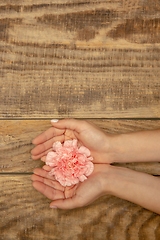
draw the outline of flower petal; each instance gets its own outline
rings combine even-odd
[[[77,146],[77,140],[75,139],[73,140],[69,140],[65,141],[63,146],[66,148],[76,148]]]
[[[87,179],[87,175],[88,176],[93,172],[94,166],[92,162],[90,162],[94,159],[90,156],[90,150],[83,146],[81,146],[78,150],[77,142],[76,138],[75,140],[71,140],[65,141],[63,145],[62,143],[58,141],[53,144],[53,149],[54,151],[48,153],[46,159],[46,164],[52,167],[52,169],[49,174],[54,176],[57,181],[59,181],[62,186],[69,186],[77,184],[80,180],[82,182]]]
[[[65,180],[59,179],[61,180],[58,180],[62,186],[66,187],[67,185]],[[70,186],[71,186],[71,185],[70,184]]]
[[[62,145],[60,141],[56,141],[58,142],[53,143],[53,150],[56,151],[60,150],[62,147]]]
[[[94,164],[91,162],[87,162],[86,167],[85,175],[88,176],[93,172],[94,168]]]
[[[82,182],[88,178],[84,175],[81,175],[79,178],[80,181]]]
[[[52,151],[53,152],[49,152],[46,157],[46,162],[45,160],[46,164],[47,165],[48,165],[52,167],[56,166],[57,164],[57,159],[56,161],[57,154],[58,153],[56,153]]]
[[[91,155],[90,150],[83,146],[81,146],[78,150],[79,153],[84,154],[85,154],[86,157],[89,157]]]

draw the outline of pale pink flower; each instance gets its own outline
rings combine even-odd
[[[70,186],[76,184],[80,181],[82,182],[93,172],[94,166],[92,162],[90,162],[94,159],[90,156],[90,150],[83,146],[82,145],[79,149],[77,145],[77,140],[73,139],[75,140],[70,140],[66,141],[62,144],[58,141],[53,144],[53,151],[49,152],[46,157],[46,165],[52,166],[52,170],[50,171],[50,175],[53,175],[57,181],[59,181],[62,186]]]

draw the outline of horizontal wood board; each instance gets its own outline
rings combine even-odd
[[[33,138],[50,127],[51,127],[50,120],[1,120],[0,123],[0,173],[12,172],[10,173],[17,172],[22,173],[33,172],[34,167],[42,167],[43,163],[39,160],[32,160],[30,151],[31,151],[33,147],[32,142]],[[91,122],[92,122],[101,128],[107,133],[111,133],[114,134],[130,132],[156,129],[160,129],[160,120],[108,120],[104,119],[102,120],[96,119],[92,119]],[[129,164],[118,164],[121,166],[127,167],[136,170],[141,171],[155,175],[160,175],[160,163],[131,163]]]
[[[97,1],[48,1],[33,1],[1,0],[0,6],[0,118],[40,118],[63,117],[90,118],[122,118],[131,117],[156,118],[160,117],[160,6],[160,1],[135,1],[131,0]]]
[[[137,1],[129,0],[98,1],[92,0],[86,1],[82,0],[0,0],[0,7],[0,157],[0,239],[9,240],[35,240],[39,239],[90,240],[160,240],[160,216],[131,203],[111,196],[104,196],[87,207],[68,211],[49,209],[50,201],[34,189],[31,184],[30,175],[35,167],[42,167],[43,163],[39,160],[33,161],[30,156],[30,152],[33,147],[31,143],[32,139],[50,126],[49,118],[62,118],[66,117],[87,118],[109,133],[115,134],[143,130],[160,129],[160,120],[107,120],[107,118],[160,118],[160,0],[153,0]],[[119,165],[154,175],[160,175],[160,168],[159,163],[133,163]]]
[[[0,239],[9,240],[17,239],[18,240],[41,240],[45,239],[50,240],[62,240],[60,239],[69,240],[73,239],[76,240],[100,240],[104,239],[111,240],[158,240],[160,239],[160,216],[131,203],[108,195],[99,199],[89,206],[83,208],[71,210],[54,210],[49,208],[49,200],[32,188],[30,176],[7,176],[0,177],[0,209],[1,213],[0,230]]]

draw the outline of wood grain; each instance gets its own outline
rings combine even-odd
[[[160,216],[131,203],[108,195],[99,199],[89,206],[83,208],[71,210],[54,210],[49,208],[49,200],[32,188],[30,176],[7,176],[7,175],[0,178],[0,183],[1,187],[0,192],[0,209],[1,213],[0,232],[0,239],[11,240],[15,239],[18,240],[26,239],[31,240],[53,239],[60,240],[62,239],[67,240],[72,239],[77,240],[81,240],[85,239],[90,240],[100,240],[104,239],[111,240],[129,240],[127,239],[136,240],[159,240],[160,236]]]
[[[50,121],[46,119],[67,117],[82,118],[88,118],[107,132],[113,134],[144,130],[160,129],[160,120],[147,120],[146,118],[160,118],[160,4],[160,0],[112,0],[101,1],[90,0],[86,1],[82,0],[0,0],[0,122],[0,240],[52,240],[84,240],[160,240],[160,216],[131,203],[109,195],[99,199],[88,207],[66,211],[49,209],[49,200],[32,188],[30,174],[35,167],[42,167],[43,163],[31,159],[30,152],[33,147],[31,140],[50,126]],[[119,165],[154,175],[160,175],[160,163],[132,163]],[[127,120],[126,118],[141,118],[141,120]],[[122,120],[111,120],[107,118],[124,118]]]
[[[33,169],[37,167],[42,167],[43,164],[40,160],[36,161],[32,160],[30,152],[33,147],[32,141],[36,136],[50,127],[51,125],[49,120],[1,120],[0,123],[0,147],[0,172],[4,173],[7,172],[20,172],[22,173],[33,172]],[[114,134],[130,132],[156,129],[160,129],[160,120],[106,120],[92,119],[91,122],[92,122],[104,130],[105,132]],[[129,164],[115,164],[117,165],[130,168],[134,170],[140,171],[148,173],[155,175],[160,175],[160,163],[131,163]]]
[[[67,0],[55,1],[44,0],[20,1],[15,0],[9,1],[2,0],[0,4],[0,105],[0,118],[35,118],[68,117],[85,118],[132,117],[155,118],[160,117],[160,53],[160,1],[136,1],[130,0],[98,1],[71,1]]]

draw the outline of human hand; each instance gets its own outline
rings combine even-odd
[[[49,175],[49,172],[52,168],[48,166],[44,165],[43,169],[36,169],[35,168],[34,173],[31,177],[31,178],[33,182],[33,187],[40,192],[50,199],[54,200],[50,205],[51,208],[70,209],[81,207],[85,206],[91,203],[100,197],[106,194],[110,194],[110,188],[111,184],[109,178],[109,169],[113,167],[108,164],[95,164],[93,173],[84,181],[70,187],[64,187],[59,184],[60,183],[56,181],[54,177]]]
[[[53,201],[50,205],[51,208],[70,209],[81,207],[88,205],[101,196],[108,194],[115,196],[134,203],[159,214],[160,214],[160,190],[159,192],[160,181],[159,177],[156,177],[149,174],[139,172],[126,168],[113,166],[108,164],[95,164],[94,170],[92,174],[83,182],[75,185],[71,187],[65,187],[61,186],[59,182],[55,181],[54,177],[49,175],[49,171],[51,170],[51,167],[45,165],[42,169],[35,169],[34,174],[30,177],[33,181],[33,187],[40,192]]]
[[[78,140],[78,146],[84,145],[86,147],[91,151],[91,155],[94,159],[93,162],[96,163],[109,163],[113,162],[114,156],[114,148],[112,143],[113,141],[114,135],[108,134],[107,134],[99,128],[92,123],[91,123],[87,121],[83,121],[72,119],[62,119],[64,120],[60,120],[57,122],[51,122],[52,125],[53,126],[38,136],[33,140],[33,144],[38,145],[31,151],[32,155],[32,158],[35,160],[40,158],[44,161],[45,161],[45,157],[49,151],[52,151],[52,146],[54,142],[59,141],[62,143],[67,140],[71,140],[76,139]]]

